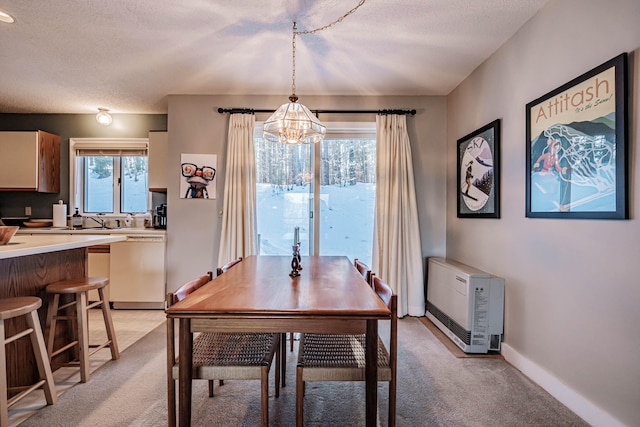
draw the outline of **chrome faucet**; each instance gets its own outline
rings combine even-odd
[[[106,227],[106,222],[105,220],[101,218],[97,218],[92,216],[85,216],[85,218],[90,219],[100,224],[100,228],[103,229],[107,228]]]

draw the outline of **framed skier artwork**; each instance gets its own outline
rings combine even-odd
[[[623,53],[614,58],[526,105],[526,217],[537,218],[628,219],[627,130],[627,54]]]
[[[462,218],[500,218],[499,199],[500,133],[500,120],[498,119],[458,140],[457,162],[457,217]]]

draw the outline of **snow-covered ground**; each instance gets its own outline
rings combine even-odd
[[[356,183],[356,185],[338,186],[321,186],[320,237],[320,255],[344,255],[351,259],[358,258],[371,267],[375,194],[375,184]],[[300,227],[301,252],[304,256],[309,254],[309,232],[312,230],[309,217],[309,208],[310,204],[309,185],[294,186],[290,191],[284,190],[274,191],[270,184],[256,184],[258,234],[260,235],[260,253],[264,255],[291,255],[295,227]],[[90,205],[93,212],[111,212],[112,189],[113,177],[101,179],[90,178]],[[147,191],[143,175],[137,182],[125,177],[130,196],[145,196]],[[133,212],[146,210],[144,206],[128,205]],[[146,196],[136,198],[146,203]]]
[[[88,202],[87,212],[106,213],[113,213],[113,175],[105,178],[101,178],[89,177],[89,188],[87,192]],[[121,211],[134,213],[138,212],[145,213],[151,208],[147,206],[148,193],[147,178],[147,172],[139,174],[137,182],[133,177],[124,175],[123,184],[126,190],[125,198]]]
[[[352,186],[321,186],[320,239],[320,255],[344,255],[352,259],[357,258],[371,266],[375,194],[375,184],[358,183]],[[257,184],[257,212],[258,232],[260,236],[260,253],[264,255],[291,255],[295,227],[300,227],[301,253],[305,255],[309,254],[309,234],[310,230],[309,207],[310,203],[309,186],[294,186],[291,191],[274,191],[270,184]]]

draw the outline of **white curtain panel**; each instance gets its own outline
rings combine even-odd
[[[376,200],[372,271],[393,288],[398,296],[398,315],[424,316],[425,312],[425,305],[423,267],[414,180],[409,137],[407,132],[405,115],[376,115],[377,141],[377,167]]]
[[[256,190],[255,171],[254,135],[255,116],[251,114],[232,114],[230,115],[223,206],[222,226],[218,262],[218,266],[222,266],[228,262],[238,258],[257,254]]]

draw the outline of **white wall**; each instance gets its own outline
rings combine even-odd
[[[221,223],[217,212],[224,208],[222,202],[226,160],[226,143],[228,128],[228,114],[218,114],[217,108],[242,107],[257,109],[275,109],[287,100],[287,96],[211,96],[171,95],[168,104],[168,127],[169,145],[167,203],[168,208],[167,249],[167,290],[171,291],[198,275],[216,268]],[[444,255],[445,241],[446,164],[442,161],[446,154],[446,97],[324,97],[299,95],[301,103],[312,109],[350,110],[417,109],[417,114],[407,119],[409,134],[412,144],[414,171],[417,184],[417,196],[424,257]],[[180,199],[180,153],[218,154],[216,178],[218,199],[214,200]],[[340,121],[375,120],[375,115],[326,115],[319,117],[323,122]],[[257,115],[256,120],[265,120],[269,114]]]
[[[639,123],[638,80],[640,36],[640,0],[553,0],[447,97],[447,256],[506,278],[505,357],[593,425],[640,425],[640,308],[640,232],[637,164],[640,155],[637,146]],[[629,145],[630,220],[566,220],[525,218],[525,104],[623,52],[630,52],[630,126]],[[502,123],[501,219],[457,219],[456,214],[456,140],[498,118]]]

